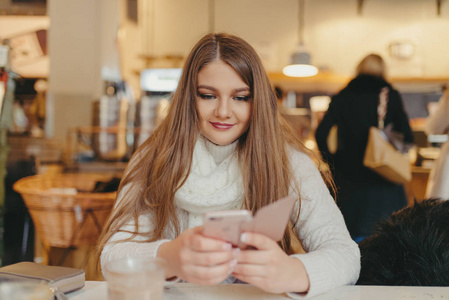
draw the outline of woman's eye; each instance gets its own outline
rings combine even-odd
[[[248,96],[235,96],[234,99],[238,101],[244,101],[244,102],[248,101],[250,97]]]
[[[198,94],[200,98],[207,100],[215,99],[215,96],[211,94],[202,94],[200,93]]]

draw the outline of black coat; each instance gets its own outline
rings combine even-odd
[[[341,91],[333,97],[328,110],[316,131],[316,141],[324,159],[328,161],[332,169],[337,187],[337,202],[345,218],[346,223],[352,236],[365,236],[371,234],[373,224],[389,215],[393,212],[405,206],[407,202],[403,186],[391,183],[368,168],[363,166],[363,159],[368,138],[369,127],[378,125],[377,109],[380,90],[384,87],[389,87],[387,110],[384,122],[386,126],[393,122],[393,130],[404,134],[404,140],[409,143],[413,143],[413,136],[400,95],[388,82],[378,77],[367,75],[360,75],[355,78]],[[334,156],[330,154],[327,145],[327,138],[330,129],[334,124],[338,125],[338,149]]]

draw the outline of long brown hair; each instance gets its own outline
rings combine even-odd
[[[251,90],[252,102],[250,124],[247,132],[240,137],[237,144],[238,157],[243,179],[244,192],[243,207],[254,212],[263,206],[287,195],[292,187],[299,194],[299,185],[294,180],[288,158],[288,147],[313,155],[302,144],[277,110],[277,100],[260,59],[253,48],[239,37],[221,33],[206,35],[194,46],[187,59],[177,88],[173,95],[167,116],[148,139],[136,152],[126,171],[119,188],[120,201],[114,209],[104,228],[99,244],[98,256],[111,236],[133,218],[136,226],[129,241],[138,233],[138,217],[145,213],[152,213],[154,229],[146,234],[149,242],[161,239],[167,225],[172,227],[177,236],[181,232],[175,208],[174,199],[175,193],[185,182],[190,171],[194,146],[200,133],[198,115],[196,106],[197,80],[199,71],[210,62],[220,60],[231,66]],[[287,253],[291,253],[290,230],[286,230],[281,246]],[[132,183],[132,189],[123,188]],[[328,182],[332,181],[327,175]]]

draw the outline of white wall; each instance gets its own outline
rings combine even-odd
[[[117,39],[117,33],[119,21],[118,0],[48,0],[48,14],[51,20],[48,44],[51,59],[50,64],[48,101],[51,109],[46,128],[48,136],[65,137],[70,129],[79,126],[87,126],[92,124],[92,102],[100,97],[103,90],[103,83],[102,70],[109,69],[108,76],[119,73]]]
[[[215,11],[213,15],[209,14],[209,0],[191,0],[187,1],[171,0],[141,0],[140,5],[149,5],[154,8],[154,18],[148,15],[147,26],[151,27],[147,36],[149,41],[143,40],[143,45],[148,45],[142,50],[157,57],[165,55],[187,55],[189,51],[200,38],[211,30],[209,26],[209,18],[215,19],[214,26],[214,32],[226,32],[238,35],[250,42],[254,47],[261,50],[267,59],[267,68],[276,69],[285,61],[290,53],[290,44],[286,49],[285,45],[289,44],[291,37],[295,35],[292,46],[297,42],[297,1],[293,0],[215,0]],[[162,65],[167,62],[154,61],[154,65]]]
[[[357,14],[357,0],[305,0],[305,15],[304,38],[306,45],[311,51],[313,61],[317,66],[327,67],[335,73],[351,76],[356,63],[365,55],[371,52],[376,52],[384,56],[391,67],[391,75],[400,76],[449,77],[449,57],[444,50],[449,47],[449,41],[443,37],[449,36],[449,2],[442,1],[441,16],[437,16],[436,1],[424,0],[365,0],[361,16]],[[271,72],[279,72],[287,63],[298,41],[298,0],[215,0],[215,32],[224,31],[238,35],[249,41],[263,56],[267,70]],[[172,54],[180,54],[187,55],[188,51],[199,38],[209,30],[208,23],[209,14],[208,9],[209,0],[141,0],[154,3],[156,13],[154,20],[148,24],[153,27],[152,45],[150,49],[155,55]],[[415,44],[415,56],[409,61],[399,61],[390,58],[388,52],[389,43],[406,41]]]
[[[365,0],[362,15],[357,15],[355,1],[345,0],[307,0],[308,8],[306,23],[306,40],[314,56],[315,64],[329,66],[334,72],[351,75],[356,64],[363,56],[371,52],[377,52],[385,57],[391,68],[391,75],[402,76],[449,77],[449,57],[446,50],[449,45],[449,40],[444,37],[449,36],[449,3],[443,0],[441,17],[436,14],[436,1],[420,0]],[[415,44],[416,54],[410,61],[399,61],[391,58],[388,53],[389,44],[395,41],[409,41]]]
[[[51,25],[49,39],[49,51],[51,59],[50,70],[50,91],[57,94],[93,95],[98,83],[97,77],[99,76],[98,62],[100,53],[100,41],[99,26],[100,12],[99,1],[85,0],[72,1],[70,0],[50,0],[48,4],[48,14],[51,20]]]

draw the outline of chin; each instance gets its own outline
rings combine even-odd
[[[225,146],[230,144],[234,141],[230,141],[226,140],[225,141],[221,140],[216,140],[210,139],[208,140],[215,144],[221,146]]]
[[[209,136],[205,135],[206,138],[211,142],[216,145],[223,146],[229,145],[229,144],[233,143],[236,139],[217,138],[213,138]]]

